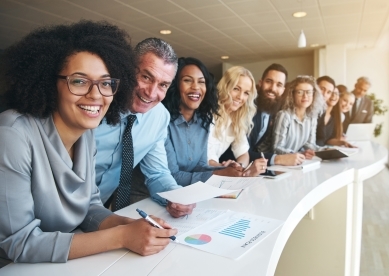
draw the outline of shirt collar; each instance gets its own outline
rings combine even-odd
[[[145,114],[143,113],[135,113],[135,114],[130,112],[129,110],[128,112],[122,113],[120,115],[121,121],[127,120],[127,117],[130,115],[135,115],[137,118],[138,123],[141,123],[142,122],[142,118],[143,118]]]
[[[293,119],[297,122],[301,124],[306,120],[307,116],[306,113],[304,116],[302,121],[300,121],[300,120],[295,113],[294,111],[292,114]]]
[[[189,122],[186,121],[182,114],[180,114],[180,115],[175,121],[174,119],[174,124],[177,125],[184,123],[190,124],[193,123],[197,123],[198,121],[198,117],[196,112],[195,112],[193,117],[191,121]]]

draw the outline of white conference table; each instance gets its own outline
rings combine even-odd
[[[44,263],[40,264],[10,264],[0,270],[0,275],[99,275],[223,275],[359,275],[363,200],[363,181],[375,175],[383,169],[388,159],[388,150],[383,146],[370,142],[358,142],[359,152],[351,157],[321,163],[320,168],[308,171],[295,170],[289,177],[280,180],[262,179],[256,184],[243,191],[238,199],[212,199],[198,203],[197,207],[216,209],[229,209],[233,211],[244,212],[286,221],[282,226],[238,260],[233,260],[201,251],[172,242],[165,250],[153,256],[143,257],[123,249],[69,261],[63,264]],[[134,218],[140,218],[135,208],[140,208],[151,214],[159,212],[163,208],[149,199],[145,199],[116,213]]]

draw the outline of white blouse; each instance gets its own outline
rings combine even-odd
[[[238,143],[234,136],[231,124],[231,120],[228,120],[227,127],[221,131],[222,137],[223,138],[219,139],[215,137],[215,126],[213,122],[210,126],[210,132],[208,142],[208,161],[211,160],[218,162],[220,157],[228,148],[231,144],[231,149],[235,157],[236,158],[249,151],[249,144],[247,138],[244,134],[240,138],[240,142]]]

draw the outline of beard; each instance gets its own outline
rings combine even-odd
[[[261,87],[257,87],[258,93],[258,95],[256,101],[257,106],[258,110],[259,111],[267,113],[271,115],[274,115],[280,110],[283,103],[283,98],[271,90],[268,90],[264,91]],[[271,93],[276,96],[274,97],[276,98],[268,98],[265,93]]]

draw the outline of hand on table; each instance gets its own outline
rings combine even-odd
[[[358,147],[351,144],[346,141],[342,141],[342,145],[348,148],[356,148]]]
[[[231,166],[226,167],[226,168],[213,171],[214,176],[215,175],[226,176],[235,177],[239,177],[243,176],[243,168],[238,164],[239,165],[235,167]]]
[[[291,166],[295,166],[299,165],[303,163],[305,159],[305,157],[303,154],[299,153],[289,153],[291,154],[276,155],[275,159],[274,160],[275,165]]]
[[[144,219],[140,219],[136,220],[129,224],[120,226],[122,230],[122,242],[124,247],[134,252],[144,256],[155,254],[159,252],[165,248],[169,244],[170,240],[170,236],[173,236],[177,234],[177,229],[171,229],[171,226],[162,220],[157,218],[153,217],[154,220],[161,225],[164,229],[160,229],[153,226],[148,222]]]
[[[230,160],[224,161],[220,164],[225,167],[230,167],[237,168],[241,167],[241,164],[238,163],[234,160],[228,159]]]
[[[262,173],[265,173],[267,168],[267,164],[268,160],[264,158],[261,158],[254,160],[253,164],[243,173],[243,176],[249,176],[253,177],[257,176]]]
[[[310,160],[314,157],[312,156],[315,156],[315,152],[311,149],[308,149],[305,151],[301,153],[305,156],[305,159]]]
[[[186,205],[175,203],[168,201],[168,205],[167,203],[166,209],[169,213],[172,216],[176,218],[186,215],[191,214],[193,210],[196,206],[196,203],[192,204]]]

